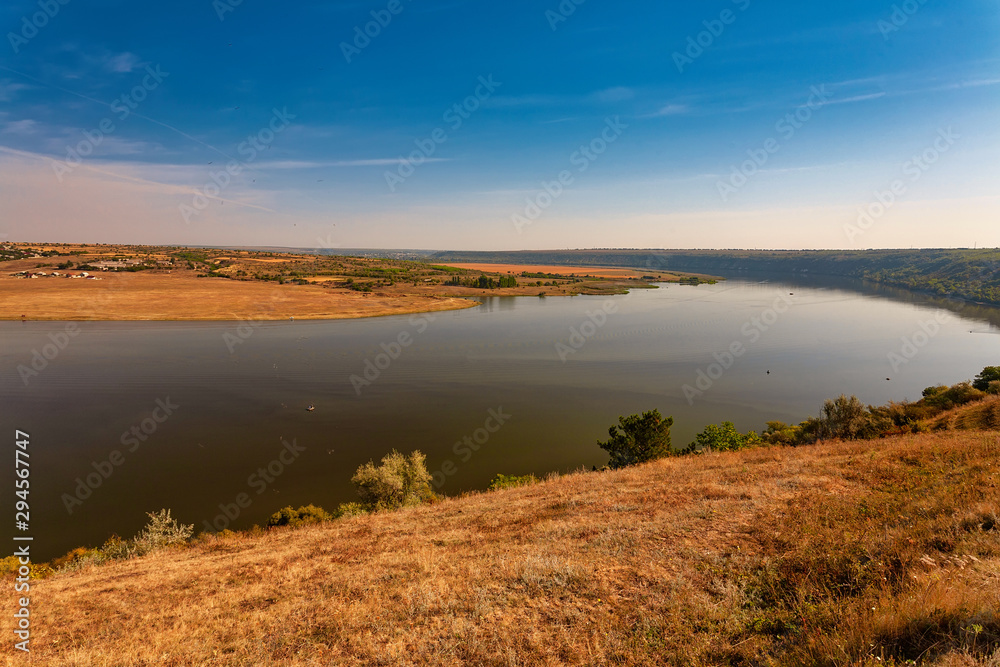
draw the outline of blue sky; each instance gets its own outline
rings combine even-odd
[[[204,0],[163,4],[70,0],[62,5],[17,0],[0,9],[0,236],[12,240],[462,249],[598,247],[841,247],[1000,246],[1000,166],[1000,7],[994,1],[804,3],[733,0],[700,3],[556,1],[489,3],[457,0],[267,3],[256,0]]]

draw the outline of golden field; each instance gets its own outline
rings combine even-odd
[[[373,514],[305,527],[200,539],[183,549],[66,572],[32,584],[32,658],[37,664],[90,666],[141,665],[1000,665],[1000,432],[947,431],[869,441],[833,442],[796,448],[774,447],[666,459],[622,470],[553,476],[534,486],[467,495],[397,512]],[[0,625],[7,662],[13,664],[11,615],[4,613]],[[15,596],[7,586],[6,607],[12,610]]]
[[[54,320],[217,320],[342,319],[466,308],[476,306],[476,302],[465,298],[428,295],[390,295],[328,290],[317,286],[287,285],[255,281],[235,281],[222,278],[198,278],[190,272],[177,275],[161,273],[123,273],[108,272],[99,274],[100,280],[78,280],[51,278],[29,280],[0,275],[0,311],[5,319]]]

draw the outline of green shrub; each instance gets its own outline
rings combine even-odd
[[[799,443],[801,436],[801,427],[787,424],[781,421],[768,421],[766,430],[761,435],[762,442],[771,445],[791,446]]]
[[[927,399],[932,398],[946,390],[949,388],[945,385],[940,385],[936,386],[930,386],[926,388],[922,391],[922,398]]]
[[[497,474],[491,482],[488,488],[490,491],[494,491],[504,489],[520,487],[538,483],[539,480],[532,474],[520,476]]]
[[[368,513],[369,511],[363,503],[355,502],[351,502],[347,503],[341,503],[336,509],[333,514],[334,518],[348,518],[356,516],[360,516]]]
[[[696,435],[695,441],[690,444],[685,451],[692,452],[708,450],[713,451],[734,451],[758,444],[763,440],[756,431],[751,431],[745,434],[740,434],[731,421],[724,421],[720,426],[709,425],[700,433]]]
[[[19,571],[21,564],[18,556],[9,556],[4,558],[0,559],[0,578],[12,578],[19,575]],[[47,564],[30,562],[28,565],[29,571],[28,577],[32,580],[43,579],[53,574],[55,570]]]
[[[406,506],[416,505],[430,499],[433,495],[430,484],[432,478],[425,465],[425,457],[420,451],[414,451],[407,457],[394,449],[382,459],[380,465],[376,466],[372,461],[358,468],[352,480],[364,506],[372,510],[397,509]]]
[[[304,525],[332,520],[333,516],[320,507],[311,504],[306,506],[301,506],[296,509],[288,506],[271,515],[267,523],[267,527],[286,526],[296,527]]]
[[[673,424],[672,416],[664,419],[657,409],[656,410],[619,418],[619,424],[609,428],[610,439],[605,442],[598,441],[598,445],[609,453],[609,467],[616,469],[668,456],[672,453],[670,435],[670,428]]]
[[[872,416],[874,427],[883,429],[880,435],[910,433],[919,432],[922,427],[920,421],[930,416],[932,410],[920,403],[896,402],[890,402],[887,406],[869,409]]]
[[[836,399],[825,401],[822,411],[823,415],[820,420],[819,437],[824,438],[838,438],[847,440],[868,438],[880,435],[887,426],[887,422],[873,413],[855,396],[848,397],[843,394]]]
[[[72,550],[63,556],[53,559],[50,564],[54,570],[69,570],[76,569],[87,563],[94,562],[100,562],[104,560],[103,555],[99,549],[91,549],[84,547],[79,547]]]
[[[946,411],[966,404],[984,397],[984,392],[978,389],[969,382],[963,382],[949,387],[937,387],[925,389],[922,401],[925,405],[929,406],[938,412]],[[926,393],[933,388],[932,394]]]
[[[180,524],[171,517],[170,510],[163,508],[160,512],[148,513],[149,522],[134,539],[135,555],[143,555],[159,549],[186,543],[193,533],[193,525],[186,525]]]
[[[806,444],[814,442],[819,439],[822,435],[824,427],[823,420],[817,417],[809,417],[798,425],[798,444]]]
[[[98,550],[100,552],[102,560],[116,560],[129,558],[135,554],[135,543],[131,540],[125,540],[116,535],[112,535]]]

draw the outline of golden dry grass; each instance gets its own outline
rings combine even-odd
[[[1000,396],[988,396],[984,399],[967,405],[954,408],[930,420],[929,427],[942,430],[1000,430]]]
[[[568,475],[531,486],[458,498],[402,511],[358,517],[299,529],[203,540],[186,549],[61,574],[33,585],[33,658],[40,664],[67,665],[764,665],[768,664],[877,665],[895,664],[996,665],[1000,659],[1000,505],[1000,433],[914,434],[872,442],[833,443],[799,448],[770,448],[669,459],[619,471]],[[0,634],[11,638],[11,615],[3,613]],[[12,660],[10,639],[2,650]],[[9,586],[5,606],[14,608]]]
[[[302,319],[343,319],[467,308],[478,304],[467,299],[434,296],[365,294],[354,292],[338,292],[313,286],[285,285],[253,281],[236,281],[220,278],[196,278],[192,271],[175,274],[145,272],[133,273],[101,272],[98,280],[56,278],[20,279],[0,275],[0,319],[20,319],[22,315],[31,320],[181,320]]]

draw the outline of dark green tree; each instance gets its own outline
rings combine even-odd
[[[987,366],[973,380],[973,387],[984,392],[989,390],[991,382],[996,382],[1000,381],[1000,366]]]
[[[670,417],[664,419],[657,409],[649,412],[619,417],[619,424],[609,427],[610,440],[603,442],[599,441],[598,445],[609,453],[609,467],[616,469],[668,456],[672,453],[671,447],[670,430],[674,419]]]

